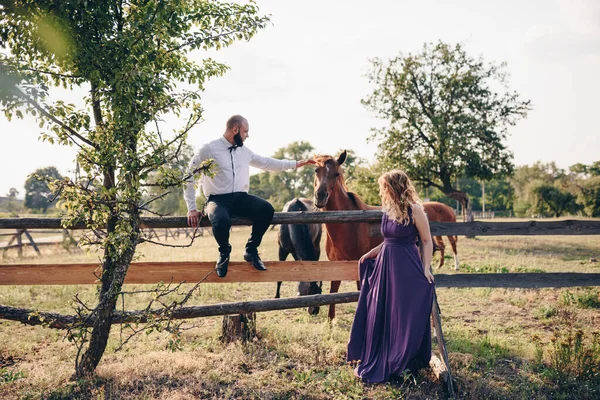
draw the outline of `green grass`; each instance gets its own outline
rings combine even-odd
[[[88,398],[159,399],[165,398],[330,399],[446,398],[442,386],[426,369],[416,376],[382,385],[364,385],[354,378],[351,365],[345,364],[345,355],[355,304],[337,305],[337,319],[331,323],[327,321],[325,308],[314,318],[303,309],[259,313],[257,320],[258,338],[246,344],[236,343],[226,345],[220,342],[221,318],[214,317],[185,322],[188,329],[182,333],[182,351],[171,352],[165,348],[170,336],[165,331],[137,336],[120,351],[115,351],[120,342],[120,327],[115,325],[104,357],[97,370],[98,378],[91,382],[71,382],[75,349],[64,337],[63,332],[0,320],[0,399]],[[460,398],[534,399],[555,398],[599,398],[600,389],[597,375],[557,380],[556,349],[553,340],[556,326],[567,323],[584,334],[584,349],[594,352],[591,341],[600,326],[597,288],[543,289],[455,289],[441,288],[437,290],[452,368]],[[524,236],[459,238],[458,244],[462,273],[519,272],[597,272],[600,264],[589,260],[600,258],[600,236]],[[0,286],[0,304],[72,314],[71,300],[75,294],[87,301],[94,302],[96,287],[82,286]],[[204,284],[191,298],[189,305],[272,298],[276,284],[255,284]],[[191,248],[175,249],[146,245],[139,247],[140,259],[155,261],[217,260],[213,236],[207,235],[198,239]],[[61,263],[98,261],[100,253],[70,252],[60,248],[42,248],[43,258],[27,250],[25,259],[18,259],[15,251],[9,251],[3,263]],[[261,247],[263,260],[277,260],[276,230],[269,230]],[[234,228],[232,260],[241,260],[248,228]],[[125,309],[140,309],[148,303],[149,294],[141,294],[126,298]],[[296,296],[296,283],[286,282],[282,288],[282,297]],[[451,255],[445,266],[436,273],[454,273]],[[355,291],[354,282],[342,282],[341,291]],[[126,290],[149,289],[152,285],[127,285]],[[330,286],[325,282],[324,293]]]

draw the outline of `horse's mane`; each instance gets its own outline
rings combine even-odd
[[[350,198],[356,207],[361,210],[365,210],[369,208],[369,205],[368,205],[356,194],[352,192],[347,191],[347,193]]]
[[[370,208],[358,195],[354,193],[349,191],[346,185],[344,175],[344,170],[342,166],[338,164],[336,159],[330,155],[315,155],[313,158],[316,162],[318,166],[325,166],[327,162],[329,162],[336,167],[337,170],[340,174],[338,179],[342,187],[348,195],[351,200],[357,209],[364,210]]]

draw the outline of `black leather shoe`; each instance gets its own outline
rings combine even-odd
[[[251,252],[246,251],[243,257],[245,261],[250,262],[255,269],[262,271],[266,271],[267,269],[257,253]]]
[[[222,278],[226,276],[228,270],[229,254],[221,253],[219,259],[216,264],[216,272],[218,276]]]

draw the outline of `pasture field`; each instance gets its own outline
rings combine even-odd
[[[355,307],[353,303],[337,305],[337,319],[329,324],[323,308],[318,316],[309,316],[305,309],[265,312],[257,315],[258,338],[249,343],[224,345],[219,340],[222,316],[189,321],[182,337],[181,350],[172,351],[165,349],[170,338],[163,332],[141,333],[117,352],[121,337],[119,326],[115,325],[106,353],[97,370],[98,378],[91,382],[73,382],[69,380],[74,368],[75,347],[63,338],[64,332],[0,320],[0,399],[56,399],[79,398],[102,399],[186,399],[203,398],[226,399],[333,399],[446,398],[444,390],[427,369],[415,376],[383,385],[364,385],[353,377],[352,366],[345,364],[346,345]],[[456,380],[458,399],[600,399],[600,288],[540,289],[440,289],[438,294],[452,371]],[[462,273],[517,272],[600,272],[600,236],[499,236],[468,239],[459,236],[458,246]],[[0,304],[71,314],[73,295],[92,302],[97,288],[90,286],[0,286]],[[195,305],[274,297],[275,288],[273,284],[202,284],[188,304]],[[178,249],[149,245],[139,246],[140,259],[152,261],[216,260],[218,254],[212,235],[196,238],[192,247]],[[68,252],[61,248],[43,247],[44,258],[25,251],[26,258],[19,260],[11,250],[1,263],[52,263],[95,262],[102,256],[99,252]],[[249,227],[234,227],[232,235],[232,260],[241,260]],[[277,229],[267,231],[260,251],[263,260],[277,260]],[[148,293],[126,297],[125,309],[140,309],[148,303]],[[433,273],[454,273],[452,253],[447,247],[445,267]],[[287,282],[282,287],[282,297],[296,296],[296,283]],[[343,282],[340,291],[356,291],[355,282]],[[124,290],[149,289],[154,286],[128,285]],[[169,238],[168,244],[185,243],[182,238],[177,241]],[[329,291],[329,283],[324,283],[324,292]]]

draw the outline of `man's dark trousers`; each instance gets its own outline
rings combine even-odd
[[[246,252],[255,254],[264,234],[270,226],[274,213],[274,208],[270,203],[259,197],[251,195],[245,192],[235,192],[233,193],[214,195],[210,195],[207,201],[205,209],[206,214],[211,222],[213,234],[219,246],[219,252],[223,254],[229,254],[231,249],[229,242],[231,223],[231,217],[236,216],[248,218],[253,222],[251,234],[246,246]]]

